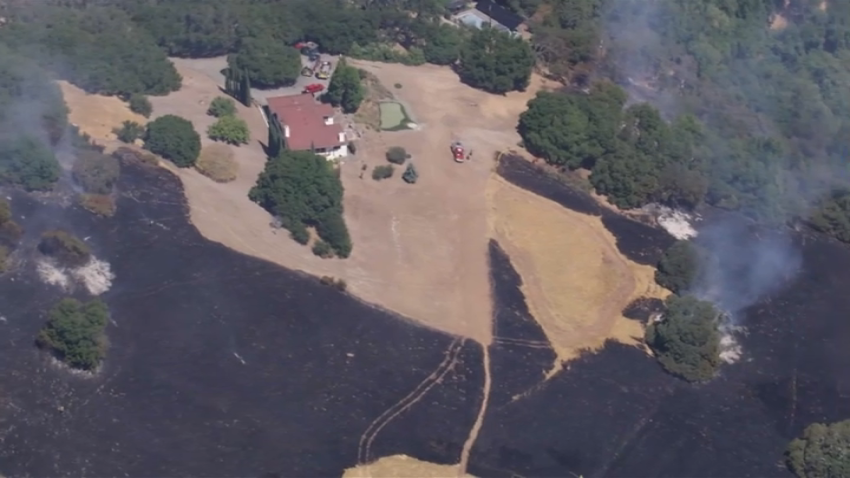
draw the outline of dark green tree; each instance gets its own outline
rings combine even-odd
[[[449,65],[453,64],[458,60],[463,42],[463,38],[459,29],[453,26],[444,24],[440,24],[429,31],[423,51],[426,61],[429,63],[440,65]]]
[[[527,42],[518,38],[514,38],[507,34],[491,28],[484,28],[473,33],[471,40],[460,50],[460,62],[458,70],[461,80],[473,87],[494,93],[504,93],[514,90],[523,90],[528,86],[530,77],[535,61],[533,53]]]
[[[224,116],[235,115],[236,113],[236,108],[232,99],[219,96],[212,100],[206,114],[219,118]]]
[[[247,69],[243,69],[241,74],[240,87],[239,86],[240,92],[240,102],[245,106],[250,108],[252,100],[251,91],[251,81]]]
[[[340,106],[345,113],[353,113],[358,109],[365,96],[364,88],[361,82],[359,71],[355,68],[347,64],[344,59],[341,59],[338,64],[334,72],[326,92],[322,97],[323,100],[335,106]]]
[[[677,294],[685,292],[692,286],[697,274],[698,266],[698,257],[696,247],[689,241],[678,241],[668,248],[664,253],[659,262],[655,275],[655,281],[660,285],[668,289]]]
[[[786,454],[788,467],[800,478],[840,478],[850,476],[850,419],[827,425],[819,423],[815,423],[806,427],[801,437],[794,440],[789,444]]]
[[[645,338],[647,345],[652,349],[663,368],[670,373],[688,381],[706,381],[713,378],[720,363],[719,351],[720,335],[718,328],[718,313],[711,304],[689,296],[681,297],[672,294],[666,301],[666,312],[661,321],[653,323],[647,326]]]
[[[171,161],[178,167],[190,167],[194,165],[200,153],[201,146],[200,137],[189,120],[173,115],[166,115],[160,117],[148,124],[144,140],[146,149]]]
[[[49,190],[59,178],[60,166],[52,150],[41,142],[29,136],[20,136],[16,138],[0,142],[0,182],[7,184],[18,185],[28,190]]]
[[[101,300],[93,300],[84,304],[73,298],[67,298],[60,301],[49,313],[49,320],[39,333],[36,340],[37,346],[51,350],[61,360],[71,367],[84,370],[94,370],[104,359],[108,345],[104,331],[108,323],[109,312],[107,307]]]
[[[281,153],[285,146],[285,143],[282,128],[280,123],[276,116],[270,115],[268,119],[268,133],[267,156],[271,158],[276,157]]]
[[[141,94],[135,93],[130,95],[128,102],[130,109],[134,112],[143,116],[147,118],[151,115],[152,111],[152,106],[148,98]]]
[[[236,52],[228,57],[228,65],[230,69],[246,73],[247,78],[253,86],[260,88],[273,88],[293,85],[300,75],[301,65],[300,53],[295,49],[266,35],[254,37],[248,37],[241,39]],[[236,90],[244,89],[247,84],[245,79],[240,78]]]
[[[145,131],[145,127],[138,123],[130,120],[125,120],[122,124],[121,128],[117,128],[113,131],[116,135],[117,139],[125,143],[132,143],[136,140],[144,136]]]
[[[321,238],[328,243],[338,257],[346,257],[350,254],[352,245],[348,231],[342,216],[343,208],[342,204],[343,188],[339,177],[330,162],[324,158],[309,152],[299,151],[283,151],[277,156],[269,159],[255,186],[250,191],[249,198],[277,217],[283,227],[289,230],[295,239],[306,237],[306,226],[313,226]]]

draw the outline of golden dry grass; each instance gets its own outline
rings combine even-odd
[[[200,173],[216,182],[223,183],[231,182],[236,179],[238,172],[238,164],[235,160],[233,151],[230,146],[223,144],[215,143],[204,147],[195,166]]]
[[[466,474],[460,475],[458,465],[440,465],[421,461],[405,455],[394,455],[381,458],[373,463],[349,468],[344,471],[343,478],[444,478],[455,477],[474,478],[473,475]]]
[[[639,344],[643,335],[642,325],[622,316],[622,310],[634,299],[640,297],[665,297],[670,293],[654,283],[654,268],[633,263],[618,252],[614,236],[604,228],[600,218],[575,212],[513,185],[494,175],[488,188],[490,225],[495,237],[508,254],[523,281],[522,288],[532,314],[542,327],[561,361],[573,359],[584,350],[595,350],[602,346],[605,340],[611,338],[627,344]]]
[[[89,94],[77,87],[65,81],[57,81],[69,110],[69,121],[79,127],[82,132],[87,134],[96,140],[108,141],[117,139],[112,129],[120,127],[125,120],[134,121],[143,125],[147,123],[146,118],[131,111],[126,103],[115,97]]]

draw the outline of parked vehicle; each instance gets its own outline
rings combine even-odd
[[[310,84],[306,86],[302,92],[303,93],[316,95],[316,94],[321,92],[324,91],[325,87],[324,85],[317,83],[313,84]]]
[[[321,63],[320,67],[316,73],[316,77],[320,79],[325,79],[329,78],[332,69],[332,65],[330,61],[325,61]]]
[[[310,67],[303,67],[301,71],[301,75],[304,76],[309,77],[313,76],[314,72]]]

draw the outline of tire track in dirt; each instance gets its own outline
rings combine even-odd
[[[430,375],[423,380],[414,390],[375,419],[361,436],[358,447],[358,465],[367,465],[370,460],[371,445],[379,432],[396,417],[421,400],[428,391],[440,382],[443,377],[454,368],[458,361],[458,355],[468,339],[456,338],[449,346],[445,353],[445,358]]]

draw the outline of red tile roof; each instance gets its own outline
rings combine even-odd
[[[309,150],[313,147],[318,148],[332,148],[343,144],[339,138],[342,128],[337,124],[326,125],[324,117],[333,117],[334,113],[332,107],[326,104],[318,103],[310,93],[297,95],[274,97],[267,100],[269,111],[277,116],[281,124],[289,127],[290,136],[286,140],[287,147],[292,150]]]

